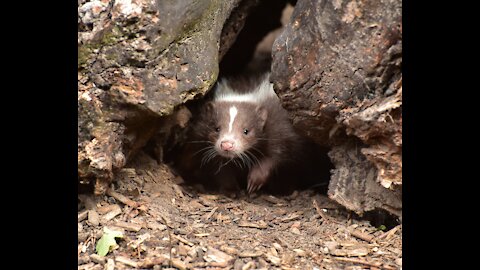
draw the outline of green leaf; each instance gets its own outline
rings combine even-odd
[[[385,231],[386,230],[386,226],[385,225],[381,225],[376,229],[378,230]]]
[[[99,256],[104,256],[109,252],[111,248],[116,246],[117,244],[115,238],[123,238],[123,236],[122,232],[111,230],[106,227],[105,226],[103,230],[104,232],[102,236],[98,241],[96,247],[96,251]]]

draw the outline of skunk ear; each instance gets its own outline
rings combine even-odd
[[[207,114],[213,113],[214,109],[214,103],[212,101],[208,101],[208,102],[204,104],[204,107],[205,113],[209,113]]]
[[[267,109],[261,106],[258,106],[256,109],[256,113],[259,118],[260,121],[259,122],[260,126],[263,128],[265,124],[267,119],[268,113]]]

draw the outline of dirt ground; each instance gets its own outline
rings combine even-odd
[[[242,194],[232,198],[222,194],[208,193],[197,187],[182,185],[180,179],[172,174],[166,165],[159,165],[146,154],[140,153],[136,159],[119,173],[111,191],[104,196],[97,197],[79,193],[78,216],[78,269],[233,269],[237,270],[258,269],[402,269],[402,226],[398,225],[388,230],[381,230],[371,225],[369,221],[360,219],[326,197],[311,190],[296,192],[288,196],[280,197],[264,194],[249,196]],[[118,245],[103,258],[95,253],[95,247],[102,236],[104,227],[123,233],[123,238],[116,238]]]

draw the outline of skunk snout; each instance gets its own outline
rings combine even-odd
[[[234,149],[234,145],[235,145],[233,141],[222,141],[221,144],[221,149],[225,151],[232,151]]]

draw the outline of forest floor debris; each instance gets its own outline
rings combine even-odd
[[[178,180],[165,165],[159,165],[146,154],[141,153],[129,167],[120,171],[113,187],[105,196],[79,194],[78,225],[78,269],[231,269],[235,270],[266,269],[402,269],[402,226],[398,225],[388,231],[383,231],[371,225],[369,221],[351,218],[348,211],[325,196],[317,194],[313,190],[297,191],[289,196],[275,196],[267,194],[248,196],[243,193],[232,198],[225,195],[205,192],[191,186],[177,184]],[[123,232],[123,238],[117,238],[118,245],[104,257],[97,256],[95,248],[102,235],[104,227]]]

